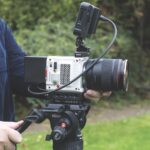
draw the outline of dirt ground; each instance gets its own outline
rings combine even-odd
[[[88,121],[89,123],[93,123],[101,121],[113,120],[117,120],[124,119],[129,117],[136,116],[149,113],[150,115],[150,105],[142,105],[144,106],[136,105],[133,105],[129,106],[123,107],[119,109],[108,108],[104,108],[92,107],[92,108],[88,115]]]
[[[136,116],[146,114],[150,114],[150,104],[147,104],[143,105],[132,105],[119,108],[104,108],[93,106],[88,114],[87,119],[87,123],[91,124],[94,123],[102,121],[117,120],[119,120],[134,116]],[[48,131],[50,130],[50,126],[48,121],[44,121],[43,123],[39,124],[32,124],[26,131],[26,132],[41,131]]]

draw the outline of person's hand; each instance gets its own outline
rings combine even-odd
[[[98,102],[103,96],[110,96],[111,95],[111,91],[105,92],[100,92],[92,90],[88,90],[84,93],[84,97],[94,102]]]
[[[0,121],[0,150],[15,150],[15,144],[20,143],[22,141],[22,137],[20,133],[18,131],[14,130],[19,127],[23,122],[24,121],[14,122],[6,122]]]

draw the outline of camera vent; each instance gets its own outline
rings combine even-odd
[[[70,64],[61,64],[60,71],[60,84],[64,85],[68,83],[69,81],[70,83]]]

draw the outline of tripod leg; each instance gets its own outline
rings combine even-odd
[[[76,140],[70,141],[72,140],[68,141],[70,140],[66,141],[61,142],[63,143],[53,143],[53,150],[83,150],[83,141],[82,140],[78,140],[74,141]]]

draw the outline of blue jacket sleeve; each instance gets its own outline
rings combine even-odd
[[[24,56],[26,55],[25,53],[17,43],[14,37],[10,28],[6,25],[5,32],[5,46],[7,51],[8,61],[8,67],[11,74],[12,75],[22,77],[24,77]]]
[[[4,21],[5,27],[5,45],[7,56],[7,61],[8,71],[10,82],[11,87],[14,94],[15,93],[21,95],[28,95],[26,86],[27,87],[24,81],[24,56],[26,55],[21,48],[17,43],[13,35],[11,30]]]
[[[24,56],[26,56],[26,54],[17,43],[13,35],[11,30],[7,25],[5,22],[5,45],[7,53],[8,70],[9,76],[11,82],[11,86],[13,93],[18,94],[23,96],[27,96],[41,98],[43,97],[37,96],[39,97],[30,94],[27,89],[28,85],[24,80]]]

